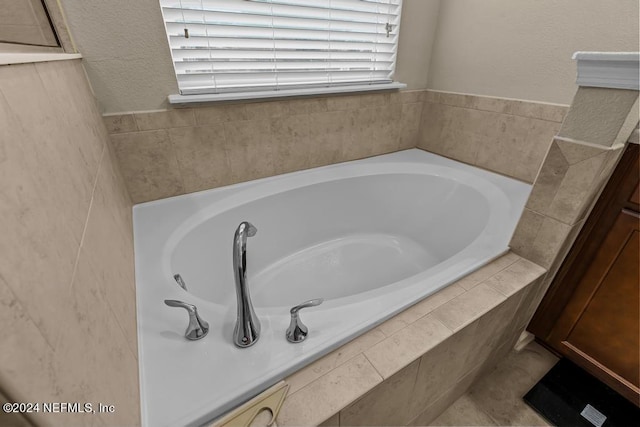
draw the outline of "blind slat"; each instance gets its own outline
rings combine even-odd
[[[273,90],[296,87],[325,87],[335,85],[390,82],[395,68],[399,25],[402,0],[396,0],[239,0],[160,0],[161,6],[179,88],[181,93],[213,93],[237,91]]]

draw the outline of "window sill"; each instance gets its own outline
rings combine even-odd
[[[81,54],[51,53],[0,53],[0,65],[22,64],[27,63],[45,62],[78,59],[82,58]]]
[[[275,91],[261,91],[232,93],[210,94],[199,94],[187,95],[173,94],[168,96],[169,103],[174,105],[177,104],[202,103],[231,101],[254,100],[274,98],[334,94],[342,94],[356,92],[367,92],[398,89],[406,88],[406,84],[398,82],[382,84],[341,86],[321,88],[294,89],[290,89]]]

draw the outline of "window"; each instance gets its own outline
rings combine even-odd
[[[240,92],[281,91],[315,88],[343,88],[347,85],[365,86],[391,84],[395,67],[402,0],[160,0],[180,93],[184,95]]]

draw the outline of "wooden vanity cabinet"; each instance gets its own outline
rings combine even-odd
[[[585,369],[635,404],[640,407],[640,205],[638,145],[629,144],[622,158],[540,305],[528,328],[541,342]]]

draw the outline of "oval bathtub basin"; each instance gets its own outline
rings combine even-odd
[[[504,253],[531,188],[527,184],[415,149],[372,158],[303,171],[134,206],[134,225],[141,388],[143,422],[147,425],[200,424],[217,417],[291,373]],[[243,221],[250,221],[259,231],[247,241],[247,277],[255,310],[262,324],[262,335],[254,346],[244,349],[234,347],[232,337],[236,314],[236,298],[232,264],[232,242],[235,229]],[[177,299],[197,305],[200,315],[211,324],[207,338],[191,343],[181,336],[187,322],[186,313],[164,306],[163,299]],[[285,337],[290,307],[312,298],[324,298],[324,303],[300,314],[310,331],[307,340],[299,344],[288,343]],[[180,273],[188,290],[181,289],[172,277]]]

